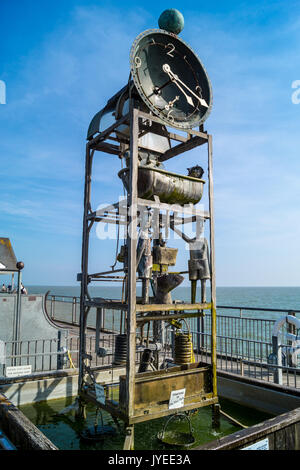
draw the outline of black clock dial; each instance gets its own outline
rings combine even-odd
[[[136,38],[131,50],[131,71],[135,85],[141,97],[148,107],[166,123],[177,128],[188,129],[201,124],[209,115],[212,104],[212,92],[210,82],[205,70],[198,57],[187,44],[176,36],[163,30],[147,30]]]

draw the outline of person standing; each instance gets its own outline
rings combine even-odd
[[[27,290],[23,285],[21,282],[21,294],[23,294],[27,295]]]

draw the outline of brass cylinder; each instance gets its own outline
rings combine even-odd
[[[178,333],[180,334],[175,335],[175,351],[174,360],[175,364],[187,364],[192,362],[192,342],[191,342],[189,334],[182,333]]]
[[[116,336],[115,341],[114,364],[115,365],[125,365],[127,361],[127,335],[123,334],[120,334]]]

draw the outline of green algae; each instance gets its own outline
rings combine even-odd
[[[19,406],[22,412],[61,450],[122,450],[125,437],[123,423],[120,422],[120,428],[115,435],[98,442],[86,443],[80,438],[80,434],[87,428],[95,425],[96,409],[92,404],[87,404],[87,420],[76,420],[73,412],[66,415],[58,413],[74,402],[75,398],[65,398]],[[241,429],[221,416],[221,428],[215,431],[212,427],[212,412],[210,407],[205,407],[190,416],[195,440],[193,446],[198,446],[221,437],[231,434]],[[173,445],[166,445],[159,441],[157,437],[158,433],[162,431],[167,418],[161,418],[135,425],[135,450],[156,450],[171,449]],[[221,400],[221,406],[223,410],[246,425],[254,425],[270,417],[251,409],[239,406],[225,400]],[[169,430],[171,436],[187,433],[187,422],[175,420]],[[116,426],[109,413],[103,412],[103,421],[105,425]],[[181,449],[177,445],[172,448]]]

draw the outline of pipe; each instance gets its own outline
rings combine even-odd
[[[18,285],[17,296],[16,309],[15,320],[14,329],[15,327],[14,334],[14,342],[15,340],[14,349],[14,355],[16,356],[20,354],[20,347],[19,343],[20,337],[21,313],[21,288],[22,276],[21,269],[18,269]],[[16,367],[16,359],[14,359],[14,364]]]
[[[236,425],[237,425],[243,428],[244,429],[248,428],[249,427],[243,424],[239,421],[231,416],[220,409],[220,413],[230,421]]]
[[[17,450],[16,448],[11,442],[3,433],[0,429],[0,449],[5,450]]]

